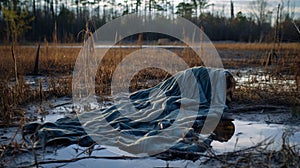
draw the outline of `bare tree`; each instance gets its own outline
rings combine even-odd
[[[251,10],[252,8],[251,14],[256,20],[257,23],[260,29],[260,37],[259,41],[260,43],[263,39],[264,35],[264,24],[266,23],[267,19],[267,8],[268,4],[266,0],[256,0],[252,2],[251,3]]]
[[[251,10],[252,8],[251,15],[253,15],[254,16],[258,24],[261,25],[265,22],[266,22],[267,16],[267,8],[268,4],[266,0],[256,0],[252,2],[251,3]]]

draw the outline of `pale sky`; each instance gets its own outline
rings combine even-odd
[[[240,11],[241,11],[245,14],[249,14],[252,12],[251,3],[256,0],[232,0],[234,4],[234,12],[235,14]],[[214,9],[215,13],[217,11],[222,11],[224,5],[224,12],[226,16],[230,16],[230,0],[209,0],[210,3],[214,3],[215,4]],[[266,0],[268,4],[268,9],[269,11],[273,11],[273,14],[276,14],[277,10],[277,7],[279,3],[284,2],[285,10],[284,8],[285,12],[287,10],[287,6],[288,0]],[[290,12],[294,6],[295,17],[293,18],[300,18],[300,0],[290,0]],[[212,10],[212,7],[209,9]]]
[[[294,10],[295,14],[294,18],[300,18],[300,0],[271,0],[266,0],[268,4],[268,10],[273,12],[274,15],[276,15],[277,8],[278,4],[283,2],[284,3],[285,11],[287,10],[287,5],[288,1],[290,2],[290,8],[291,12],[293,9],[291,8],[295,7]],[[212,12],[213,10],[214,14],[221,14],[224,8],[224,15],[228,17],[230,17],[230,0],[208,0],[209,4],[213,4],[215,5],[210,7],[206,10]],[[251,4],[252,3],[257,0],[232,0],[233,1],[234,5],[234,12],[235,14],[240,11],[248,16],[249,16],[252,11]],[[174,1],[176,5],[181,2],[185,0],[175,0]],[[118,3],[124,3],[124,0],[114,0]],[[184,1],[186,2],[191,2],[191,0],[186,0]]]
[[[279,3],[284,2],[285,10],[287,10],[287,5],[288,1],[290,1],[290,6],[291,10],[294,6],[295,17],[293,18],[300,18],[300,0],[270,0],[266,0],[268,4],[268,9],[269,11],[273,11],[274,14],[276,14],[277,7]],[[216,14],[217,13],[221,14],[222,13],[224,7],[224,15],[230,17],[230,0],[208,0],[209,3],[214,4],[214,6],[212,6],[208,9],[211,13],[212,11]],[[257,0],[232,0],[234,2],[234,12],[235,14],[240,11],[247,15],[251,13],[252,12],[251,5],[252,1],[253,2]],[[183,2],[183,0],[174,0],[175,4],[177,4],[181,2]],[[118,2],[124,3],[124,1],[122,0],[116,0],[116,2],[120,3]],[[185,0],[186,2],[190,2],[190,0]]]

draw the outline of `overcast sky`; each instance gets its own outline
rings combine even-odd
[[[253,3],[254,0],[233,0],[234,4],[234,12],[235,14],[240,11],[241,11],[246,14],[248,14],[252,12],[251,3]],[[230,16],[230,0],[209,0],[209,2],[215,4],[214,9],[215,13],[217,11],[221,12],[224,5],[224,12],[226,16]],[[269,11],[273,11],[274,14],[276,14],[278,4],[282,2],[283,1],[284,2],[285,10],[287,10],[288,0],[266,0],[268,4],[268,9]],[[290,9],[291,11],[293,7],[294,8],[295,16],[295,18],[300,18],[300,0],[290,0]],[[210,10],[213,10],[211,6]]]
[[[291,10],[294,6],[295,17],[293,18],[300,18],[300,0],[270,0],[266,0],[268,4],[268,9],[269,11],[273,11],[274,15],[276,14],[278,4],[284,2],[285,10],[287,9],[287,5],[288,1],[290,1],[290,6]],[[219,13],[220,15],[224,8],[224,12],[225,16],[230,17],[230,0],[209,0],[207,1],[211,4],[214,4],[214,6],[212,6],[208,9],[211,13],[212,11],[216,14]],[[234,12],[235,14],[240,11],[245,14],[249,16],[249,15],[252,11],[251,4],[252,3],[257,0],[232,0],[234,3]],[[178,3],[183,2],[183,0],[174,0],[175,4],[176,7]],[[116,2],[120,2],[124,3],[124,1],[120,0],[116,0]],[[186,2],[190,2],[190,0],[186,0]]]
[[[266,0],[268,5],[268,11],[272,11],[274,15],[276,15],[277,7],[279,3],[282,4],[282,2],[284,3],[285,11],[287,11],[288,1],[290,2],[290,11],[294,11],[294,19],[299,18],[300,18],[300,0]],[[221,14],[224,10],[224,15],[228,17],[230,17],[230,0],[208,0],[209,4],[214,4],[214,6],[210,6],[207,10],[210,12],[214,12],[214,14]],[[250,17],[250,13],[254,10],[251,8],[251,4],[255,1],[258,1],[256,0],[232,0],[233,1],[234,5],[234,12],[235,14],[240,11]],[[184,0],[174,0],[175,4],[176,7],[178,3],[183,2]],[[124,3],[124,0],[114,0],[118,3]],[[186,2],[191,2],[191,0],[185,0],[185,3]]]

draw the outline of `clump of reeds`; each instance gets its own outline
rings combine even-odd
[[[7,46],[1,46],[0,51],[1,55],[0,60],[0,98],[0,126],[10,125],[14,125],[14,123],[24,116],[24,112],[18,106],[31,102],[37,102],[45,100],[50,96],[71,96],[71,77],[65,77],[71,75],[73,68],[79,49],[70,49],[58,48],[60,51],[58,56],[61,61],[55,61],[55,57],[56,52],[52,47],[46,46],[44,49],[43,45],[40,50],[39,71],[40,75],[48,76],[48,89],[42,87],[44,87],[41,81],[36,81],[36,88],[26,83],[26,75],[37,75],[31,73],[34,69],[36,48],[23,46],[15,46],[15,52],[18,57],[17,67],[18,65],[18,85],[14,77],[14,63],[10,56],[10,48]]]
[[[14,63],[10,56],[10,46],[0,46],[0,78],[0,114],[7,122],[6,118],[13,119],[14,111],[19,105],[33,101],[39,101],[48,97],[55,96],[70,96],[72,91],[71,89],[72,81],[71,77],[76,59],[81,48],[60,48],[58,44],[49,44],[46,42],[41,46],[39,58],[39,73],[44,76],[48,76],[48,80],[49,90],[40,87],[32,88],[25,82],[25,76],[31,73],[34,67],[36,48],[23,46],[16,46],[15,51],[18,58],[17,66],[20,83],[18,87],[14,83]],[[262,76],[256,73],[256,79],[265,77],[265,81],[252,79],[249,83],[241,85],[237,82],[237,89],[234,96],[237,102],[252,103],[257,103],[262,102],[266,103],[299,106],[300,102],[299,98],[300,76],[299,67],[300,62],[299,57],[299,49],[296,44],[281,44],[281,49],[279,54],[277,63],[269,67]],[[123,48],[110,48],[100,63],[98,68],[95,81],[96,87],[96,93],[98,96],[105,95],[110,95],[110,85],[114,71],[120,62],[129,54],[140,48]],[[230,67],[242,68],[255,67],[262,67],[265,52],[273,46],[268,44],[216,44],[217,49],[224,50],[230,49],[230,53],[239,50],[243,50],[242,53],[251,50],[258,50],[257,54],[246,57],[240,61],[233,60],[224,62],[225,68]],[[143,88],[150,87],[170,76],[165,72],[154,68],[141,71],[131,81],[130,91],[134,91]],[[171,50],[185,61],[190,67],[204,65],[198,55],[189,48],[181,49],[177,48]],[[294,80],[296,83],[280,83],[286,80]],[[271,84],[266,83],[266,80],[273,82]],[[151,82],[146,82],[146,80],[153,81]],[[243,55],[238,56],[243,58]],[[147,86],[142,85],[147,83]]]
[[[300,167],[300,155],[299,146],[294,146],[289,143],[288,138],[284,133],[282,137],[282,142],[281,149],[277,150],[273,150],[268,148],[274,143],[272,140],[266,140],[259,143],[251,147],[245,149],[212,156],[214,157],[210,157],[205,161],[201,164],[208,165],[212,164],[220,166],[218,167],[277,167]]]
[[[235,96],[239,102],[257,104],[259,103],[264,104],[272,104],[292,106],[300,106],[299,91],[299,86],[300,68],[299,70],[300,60],[299,49],[295,48],[291,43],[290,49],[286,49],[284,44],[280,51],[277,54],[277,59],[271,61],[273,62],[269,65],[262,64],[264,60],[265,56],[262,52],[259,57],[253,56],[257,61],[250,60],[244,59],[245,63],[237,61],[232,61],[233,67],[247,68],[250,70],[245,74],[238,74],[235,76],[237,80],[241,78],[246,78],[248,81],[241,83],[237,83],[237,88],[235,94]]]
[[[214,43],[214,45],[217,49],[221,49],[238,50],[270,50],[272,49],[274,44],[272,43]],[[281,49],[288,50],[300,49],[299,48],[299,43],[281,43],[280,45]]]

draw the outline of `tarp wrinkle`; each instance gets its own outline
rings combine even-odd
[[[89,126],[95,126],[95,134],[101,134],[104,143],[108,142],[112,145],[121,145],[130,148],[140,147],[145,149],[152,148],[158,148],[163,149],[164,140],[167,144],[169,137],[163,137],[162,131],[167,128],[171,128],[172,133],[167,136],[180,136],[181,133],[171,127],[178,119],[178,127],[182,130],[187,130],[187,134],[183,137],[179,138],[172,148],[173,150],[202,152],[206,150],[199,146],[199,141],[208,145],[211,141],[207,139],[198,139],[202,136],[195,130],[200,130],[203,125],[209,111],[212,110],[215,115],[222,115],[223,110],[228,107],[225,104],[225,98],[226,82],[223,81],[225,75],[224,70],[206,68],[204,67],[195,67],[179,72],[156,86],[151,88],[135,92],[129,95],[130,102],[135,108],[136,112],[126,111],[129,106],[125,100],[120,96],[120,102],[116,102],[108,107],[92,112],[98,113],[101,117],[95,119],[82,126],[78,118],[62,118],[53,123],[43,123],[45,124],[32,123],[24,127],[24,136],[28,142],[34,142],[35,146],[42,146],[54,144],[78,144],[82,146],[89,146],[94,143],[93,139],[88,135],[84,127]],[[188,118],[178,118],[180,111],[188,114],[192,113],[195,106],[199,107],[195,115],[195,121]],[[118,136],[114,136],[113,131],[108,128],[110,127],[124,134],[132,136],[141,137],[136,141]],[[98,125],[96,121],[104,118],[107,123]],[[187,128],[184,127],[187,122],[192,122],[193,128]],[[200,140],[196,143],[192,142],[193,139]],[[161,143],[156,142],[158,137]],[[194,78],[197,82],[191,82]]]

